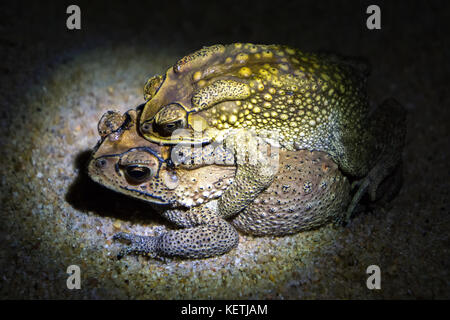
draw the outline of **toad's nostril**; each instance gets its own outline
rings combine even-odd
[[[96,160],[95,164],[97,168],[102,168],[106,165],[107,161],[104,159],[100,159]]]
[[[151,125],[147,123],[146,123],[144,124],[143,124],[141,128],[143,129],[141,130],[147,133],[150,132],[151,128]]]

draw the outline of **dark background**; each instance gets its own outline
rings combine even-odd
[[[367,57],[374,67],[374,76],[386,77],[386,81],[395,82],[397,98],[401,95],[405,86],[416,86],[421,95],[428,94],[417,81],[431,81],[434,96],[439,98],[444,92],[433,84],[448,81],[449,59],[448,34],[447,34],[449,7],[448,1],[257,1],[187,1],[2,1],[0,25],[0,65],[2,78],[8,85],[26,88],[29,83],[48,72],[55,65],[69,61],[72,56],[95,47],[139,44],[153,48],[164,48],[183,55],[204,46],[219,43],[245,42],[286,44],[308,51],[322,50],[339,52],[346,55]],[[81,7],[82,30],[69,31],[64,27],[67,18],[66,9],[69,4],[77,4]],[[382,13],[382,30],[368,30],[365,23],[367,18],[366,7],[371,4],[380,5]],[[12,106],[13,92],[7,90],[2,92],[1,108],[8,111],[17,110],[18,106]],[[412,67],[418,68],[412,76]]]
[[[305,51],[335,51],[346,55],[367,57],[372,63],[375,76],[381,75],[387,65],[390,73],[386,81],[390,81],[401,87],[418,80],[408,74],[408,69],[415,65],[418,69],[416,76],[436,83],[448,80],[448,57],[449,51],[447,34],[449,7],[448,1],[245,1],[187,1],[3,1],[1,5],[0,36],[1,53],[0,62],[2,78],[9,83],[26,88],[28,82],[42,74],[56,64],[65,62],[78,53],[100,46],[137,43],[154,48],[162,48],[186,54],[203,46],[219,43],[245,42],[285,44],[300,48]],[[82,18],[82,30],[69,31],[64,27],[68,16],[65,12],[69,4],[80,5]],[[382,13],[382,30],[368,30],[365,23],[367,18],[366,9],[371,4],[380,5]],[[2,108],[10,109],[8,92],[2,92]],[[436,88],[434,95],[443,94]]]
[[[399,266],[392,274],[399,279],[394,286],[371,298],[449,298],[448,273],[450,269],[449,211],[448,202],[450,189],[449,148],[450,99],[448,93],[450,68],[449,27],[449,1],[213,1],[2,1],[0,7],[0,134],[2,189],[0,236],[2,252],[0,281],[4,298],[23,298],[62,297],[56,292],[39,295],[41,287],[36,283],[31,290],[3,279],[37,279],[43,274],[41,270],[22,272],[37,248],[32,235],[7,226],[16,226],[19,230],[24,216],[30,214],[17,203],[25,203],[35,196],[14,185],[11,181],[25,185],[39,184],[21,175],[23,170],[36,171],[30,161],[20,160],[25,150],[31,153],[37,150],[45,154],[49,145],[38,145],[40,135],[34,136],[33,127],[39,127],[41,114],[54,112],[44,103],[30,104],[30,94],[60,66],[70,65],[78,55],[100,47],[113,52],[119,46],[144,48],[179,58],[204,46],[220,43],[244,42],[291,45],[306,51],[326,50],[352,56],[363,56],[371,62],[372,74],[369,83],[369,94],[373,103],[378,105],[384,98],[395,97],[408,109],[408,134],[404,153],[405,171],[404,185],[387,224],[393,230],[374,238],[386,243],[375,254],[386,257],[388,264]],[[81,30],[66,30],[66,7],[75,3],[81,7]],[[381,30],[367,30],[366,25],[366,7],[375,3],[381,7]],[[115,205],[110,191],[90,200],[83,210]],[[85,181],[76,191],[78,198],[88,197],[93,184]],[[318,296],[327,298],[367,298],[358,294],[334,295],[330,293]],[[383,215],[366,218],[374,225],[386,229]],[[285,298],[305,298],[305,292],[295,290],[283,293]],[[355,238],[364,239],[372,237],[349,226]],[[142,84],[148,75],[144,70],[135,81]],[[175,59],[160,66],[160,71],[165,70]],[[99,297],[118,297],[109,291]],[[77,202],[69,197],[68,202],[74,207]],[[24,239],[19,245],[10,239]],[[354,224],[368,225],[364,219]],[[83,297],[98,297],[87,292]],[[32,227],[38,229],[43,226],[36,224]]]

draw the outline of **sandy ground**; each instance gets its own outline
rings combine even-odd
[[[268,13],[267,7],[254,8],[249,5],[228,4],[228,15],[218,14],[223,8],[208,4],[193,7],[184,1],[178,11],[166,3],[154,10],[133,5],[109,6],[81,4],[84,24],[81,31],[68,32],[65,28],[65,6],[28,4],[27,10],[21,10],[21,3],[3,5],[0,28],[1,90],[0,145],[1,151],[0,298],[40,298],[223,299],[243,298],[276,299],[422,299],[450,298],[449,213],[449,98],[447,91],[449,76],[448,50],[442,34],[444,2],[435,1],[407,5],[383,3],[383,30],[371,32],[364,28],[365,2],[329,5],[323,2],[300,5],[288,2]],[[162,72],[180,57],[207,44],[239,42],[285,43],[307,50],[325,49],[369,58],[373,66],[369,93],[375,105],[390,96],[396,97],[409,110],[407,143],[404,152],[404,186],[389,208],[358,214],[346,228],[329,226],[313,231],[280,238],[241,236],[238,248],[221,257],[191,261],[169,259],[165,261],[133,256],[117,261],[115,256],[120,246],[110,240],[114,232],[125,231],[148,235],[172,226],[159,217],[150,206],[99,187],[86,176],[85,167],[91,149],[98,140],[96,126],[101,114],[110,109],[125,111],[143,102],[142,85],[149,76]],[[380,266],[382,273],[382,290],[368,290],[366,286],[366,267],[374,264]],[[66,268],[74,264],[81,267],[82,290],[68,290]]]

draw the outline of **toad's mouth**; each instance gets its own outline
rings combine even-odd
[[[165,205],[169,205],[173,203],[174,203],[174,201],[166,200],[162,199],[164,198],[144,191],[132,188],[121,186],[119,188],[123,189],[125,194],[131,194],[131,195],[135,194],[139,194],[141,196],[136,198],[139,199],[143,201],[148,201],[155,204]],[[146,199],[141,198],[142,196],[146,197]],[[151,198],[151,200],[147,198],[147,197]]]
[[[104,187],[113,191],[125,194],[139,200],[161,205],[169,205],[175,202],[168,199],[164,200],[163,197],[147,192],[143,190],[136,189],[135,187],[125,186],[121,185],[117,180],[117,176],[121,179],[124,179],[123,175],[120,172],[113,176],[95,173],[94,169],[89,169],[89,175],[91,179]],[[98,159],[93,159],[92,163],[95,163],[95,161],[101,159],[102,157],[96,158]],[[95,166],[95,164],[91,164],[91,166]]]
[[[205,145],[211,143],[214,139],[206,134],[206,132],[198,132],[192,129],[191,127],[178,129],[174,130],[170,135],[166,135],[160,134],[160,132],[154,129],[154,125],[152,125],[149,121],[142,126],[148,129],[143,130],[145,136],[147,140],[153,143],[160,145],[174,145],[178,144],[189,145]]]

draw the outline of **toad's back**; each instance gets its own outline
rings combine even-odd
[[[188,123],[192,125],[195,120],[207,123],[200,126],[209,128],[206,135],[208,139],[228,130],[245,128],[254,130],[259,133],[270,131],[276,133],[281,144],[289,150],[307,149],[328,152],[344,171],[353,175],[360,176],[367,172],[371,152],[372,138],[368,132],[366,86],[367,66],[335,55],[321,55],[304,53],[297,49],[276,45],[258,45],[237,43],[225,46],[219,45],[204,48],[179,60],[159,81],[150,80],[146,88],[148,101],[141,118],[141,124],[151,119],[162,122],[174,116],[175,111],[165,106],[171,105],[182,106],[188,114]],[[165,138],[148,135],[144,133],[145,137],[155,141]]]

